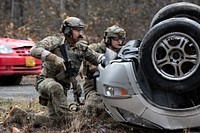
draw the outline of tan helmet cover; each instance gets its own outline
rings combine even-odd
[[[74,28],[72,27],[84,28],[84,24],[82,20],[76,17],[69,17],[67,18],[62,22],[60,30],[62,32],[64,32],[64,30],[67,26],[68,27]]]
[[[104,33],[104,37],[116,37],[125,38],[126,37],[126,33],[125,30],[116,25],[114,25],[112,26],[107,28]]]
[[[63,22],[64,23],[68,23],[70,27],[79,27],[83,28],[84,26],[84,24],[82,20],[76,17],[70,17],[66,18]]]

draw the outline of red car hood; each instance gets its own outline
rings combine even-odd
[[[26,46],[33,46],[35,43],[33,41],[25,40],[16,39],[6,38],[0,38],[0,45],[3,44],[9,45],[11,48],[23,47]]]

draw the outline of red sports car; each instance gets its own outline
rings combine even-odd
[[[6,38],[0,38],[0,85],[13,85],[20,84],[21,81],[23,76],[28,75],[35,75],[40,73],[41,72],[42,64],[41,60],[35,59],[34,57],[30,56],[30,48],[35,44],[33,41],[25,40],[14,39]]]

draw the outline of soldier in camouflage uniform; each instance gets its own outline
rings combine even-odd
[[[68,104],[66,98],[66,91],[69,90],[72,77],[58,77],[59,73],[64,71],[65,66],[62,54],[58,46],[65,42],[66,46],[66,50],[68,55],[68,59],[70,59],[73,67],[74,79],[78,75],[79,69],[83,58],[87,60],[93,64],[98,64],[100,60],[100,55],[96,53],[87,47],[87,42],[82,40],[83,36],[83,31],[84,25],[82,21],[78,18],[74,17],[69,17],[63,21],[63,23],[61,27],[61,31],[64,35],[64,37],[60,36],[50,36],[37,43],[32,47],[31,51],[31,55],[36,58],[41,59],[44,63],[44,65],[37,84],[37,89],[41,97],[48,100],[47,105],[49,112],[49,116],[65,115],[68,109]]]
[[[61,31],[64,36],[61,35],[49,36],[38,42],[31,49],[30,54],[34,57],[43,60],[43,66],[41,74],[38,76],[37,81],[36,88],[40,95],[39,99],[41,104],[46,105],[48,108],[49,118],[56,119],[63,118],[68,115],[69,111],[69,104],[67,101],[66,91],[70,89],[70,84],[76,82],[74,79],[78,74],[81,63],[83,59],[88,61],[95,65],[98,65],[103,56],[102,54],[99,54],[89,48],[87,42],[83,40],[83,33],[84,25],[82,21],[78,18],[74,17],[69,17],[63,21],[61,27]],[[73,72],[74,76],[72,77],[63,76],[63,74],[61,78],[59,75],[60,73],[65,72],[66,68],[64,59],[59,46],[64,43],[65,44],[68,57],[71,61],[73,68]]]
[[[104,33],[104,39],[99,43],[90,44],[88,47],[99,53],[106,53],[107,48],[108,49],[110,49],[113,51],[118,52],[118,51],[121,47],[122,46],[126,36],[126,34],[125,30],[120,27],[116,25],[114,25],[112,26],[107,28]],[[102,102],[99,96],[98,95],[96,90],[94,86],[94,82],[93,75],[96,70],[97,70],[97,66],[93,65],[87,61],[84,61],[83,64],[83,71],[82,71],[85,78],[85,82],[83,86],[84,91],[85,95],[85,107],[89,110],[97,108],[102,108]]]

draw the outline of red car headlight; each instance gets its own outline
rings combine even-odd
[[[0,48],[0,54],[12,54],[13,52],[13,50],[7,45],[2,45],[1,43]]]

